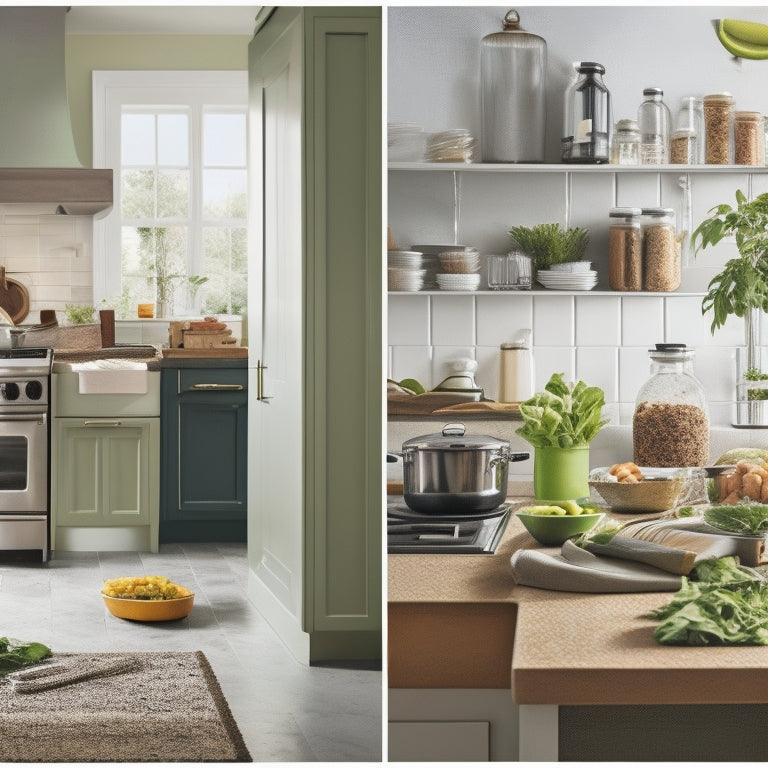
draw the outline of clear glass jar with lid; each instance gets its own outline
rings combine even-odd
[[[730,164],[732,160],[732,134],[733,116],[735,100],[731,94],[727,92],[706,95],[703,100],[703,107],[705,123],[705,159],[707,164]]]
[[[612,208],[609,213],[610,222],[609,233],[609,285],[612,290],[621,291],[641,291],[643,287],[642,262],[642,241],[640,220],[641,208]]]
[[[734,116],[734,163],[740,165],[765,165],[765,129],[762,113],[752,111],[735,111]]]
[[[633,419],[633,460],[637,465],[645,467],[704,467],[709,461],[709,415],[704,388],[694,374],[693,363],[695,352],[684,344],[657,344],[649,352],[651,360],[651,377],[639,388]]]
[[[693,134],[695,146],[695,159],[690,162],[697,164],[704,164],[705,160],[705,138],[703,107],[702,98],[694,96],[686,96],[681,99],[681,105],[674,123],[673,137],[670,149],[670,155],[674,156],[674,137],[676,132],[684,132],[688,136]],[[671,163],[676,161],[672,158]]]
[[[648,165],[665,164],[669,162],[669,144],[671,129],[671,112],[663,100],[663,89],[655,87],[644,88],[643,99],[638,109],[638,121],[641,138],[640,153],[641,165]]]
[[[671,292],[679,287],[681,280],[681,272],[680,249],[676,231],[675,211],[670,208],[643,208],[641,221],[643,242],[643,283],[645,291],[658,292]]]
[[[584,163],[608,163],[610,158],[610,143],[612,123],[610,94],[602,79],[606,67],[596,62],[575,62],[574,66],[576,73],[576,78],[569,86],[566,92],[564,131],[562,141],[562,158],[563,162]]]
[[[640,162],[640,135],[637,121],[629,119],[621,119],[615,125],[611,140],[611,153],[610,160],[611,164],[637,166]]]

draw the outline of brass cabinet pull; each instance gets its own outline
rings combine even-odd
[[[258,360],[256,365],[257,377],[257,400],[261,402],[267,402],[272,398],[264,396],[263,391],[263,371],[267,369],[267,366],[262,364],[261,360]]]

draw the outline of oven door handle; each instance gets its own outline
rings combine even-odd
[[[35,422],[39,425],[45,425],[47,422],[47,414],[45,413],[26,414],[10,413],[0,413],[0,422]]]
[[[83,426],[88,427],[120,427],[122,424],[122,422],[118,420],[86,420],[83,422]]]

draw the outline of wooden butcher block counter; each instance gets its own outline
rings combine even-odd
[[[615,705],[756,705],[768,703],[768,647],[676,647],[659,645],[652,635],[657,622],[643,617],[647,612],[670,601],[674,593],[591,594],[560,592],[515,586],[509,561],[513,552],[521,548],[540,548],[513,514],[495,555],[403,554],[388,555],[389,689],[471,689],[508,688],[522,714],[533,712],[537,718],[550,718],[551,729],[539,730],[555,739],[554,752],[543,751],[544,759],[557,759],[557,708]],[[532,752],[525,753],[524,734],[528,730],[520,719],[520,758],[542,759],[541,737]],[[507,499],[518,507],[531,499]]]

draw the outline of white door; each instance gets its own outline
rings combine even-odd
[[[308,657],[308,636],[302,632],[303,536],[304,494],[303,313],[302,106],[302,29],[300,15],[265,51],[263,41],[249,49],[249,102],[251,201],[249,253],[249,432],[248,541],[252,599],[298,657]]]

